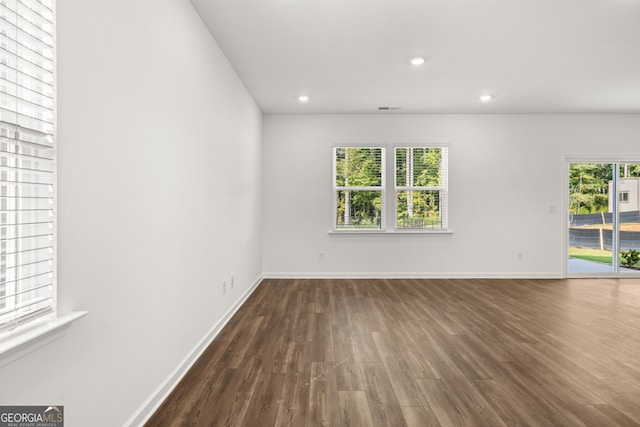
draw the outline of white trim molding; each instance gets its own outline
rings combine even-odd
[[[135,427],[144,425],[166,399],[169,395],[191,368],[237,311],[255,290],[264,278],[261,275],[249,288],[229,309],[223,316],[184,358],[174,370],[144,402],[124,425],[127,427]]]
[[[265,279],[371,279],[469,279],[473,278],[482,279],[564,279],[564,274],[555,272],[539,273],[517,273],[513,272],[493,273],[445,273],[441,272],[409,273],[383,273],[361,272],[339,273],[285,273],[274,272],[262,274]]]
[[[408,230],[397,229],[391,230],[370,230],[362,229],[358,230],[354,229],[355,230],[331,230],[327,233],[330,235],[347,235],[351,236],[356,235],[383,235],[396,236],[400,235],[421,236],[432,235],[430,236],[439,235],[450,235],[454,233],[452,229],[442,230],[418,229]]]
[[[45,317],[18,327],[11,331],[0,334],[0,367],[4,366],[36,350],[41,347],[62,337],[73,322],[84,316],[89,312],[85,311],[76,311],[64,315]]]

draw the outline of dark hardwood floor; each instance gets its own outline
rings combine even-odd
[[[640,426],[640,280],[623,279],[557,280],[264,280],[150,420],[146,426],[439,426]]]

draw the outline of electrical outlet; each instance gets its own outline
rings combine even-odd
[[[517,258],[520,262],[521,261],[524,259],[524,253],[522,252],[518,252],[517,254]]]
[[[222,283],[222,287],[223,295],[226,294],[226,281],[223,281]]]
[[[233,288],[234,286],[234,275],[231,275],[230,280],[230,287]]]
[[[325,253],[323,252],[319,252],[318,257],[319,260],[321,261],[325,260]]]

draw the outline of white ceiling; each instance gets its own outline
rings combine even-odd
[[[209,29],[264,113],[375,113],[380,106],[399,107],[406,113],[640,113],[640,1],[532,0],[388,0],[384,1],[362,0],[191,0]],[[420,69],[410,65],[408,60],[415,55],[424,56],[427,61]],[[479,102],[479,96],[486,93],[495,95],[490,103]],[[296,98],[303,93],[311,96],[308,103],[300,104]]]

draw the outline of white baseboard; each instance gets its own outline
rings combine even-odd
[[[250,287],[200,341],[179,364],[176,368],[152,394],[138,409],[123,426],[132,427],[143,426],[146,421],[151,417],[182,379],[223,328],[261,282],[263,277],[261,275]]]
[[[561,279],[566,277],[561,273],[517,273],[513,272],[491,273],[439,273],[435,272],[415,273],[373,273],[369,272],[363,273],[264,273],[262,278],[269,279],[292,279],[296,278],[305,279],[392,279],[410,278],[431,279],[465,279],[476,278],[481,279],[485,278],[490,279]]]

